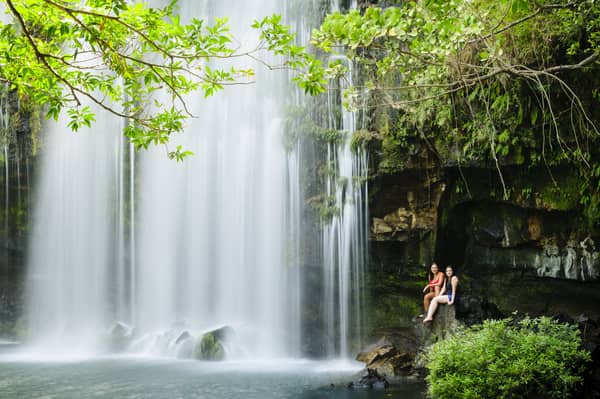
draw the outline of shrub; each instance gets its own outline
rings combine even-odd
[[[548,317],[532,319],[527,317],[517,322],[511,319],[492,321],[460,331],[456,334],[431,346],[426,354],[427,366],[429,373],[426,379],[428,386],[428,392],[431,397],[448,399],[491,398],[503,399],[514,398],[569,398],[583,382],[582,374],[591,355],[582,348],[579,330],[573,325],[560,323]]]

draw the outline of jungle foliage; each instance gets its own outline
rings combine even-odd
[[[553,167],[570,167],[578,177],[576,194],[591,223],[597,223],[600,212],[599,104],[600,98],[600,6],[596,0],[501,0],[494,2],[479,0],[426,0],[401,2],[385,9],[375,7],[328,15],[320,28],[313,33],[312,44],[326,52],[346,54],[360,71],[361,83],[353,85],[345,92],[346,106],[356,108],[368,103],[373,120],[371,128],[377,131],[382,141],[381,165],[401,163],[402,156],[415,141],[422,143],[434,153],[440,164],[477,165],[485,164],[497,169],[502,190],[506,198],[510,190],[503,177],[502,169],[507,165],[546,169],[553,180]],[[333,61],[328,70],[343,76],[344,66]]]
[[[511,319],[487,321],[483,324],[469,328],[431,346],[426,355],[429,374],[427,378],[429,396],[433,398],[459,399],[492,398],[504,399],[513,398],[569,398],[583,382],[582,375],[590,359],[590,354],[582,348],[581,336],[576,326],[562,323],[547,317],[532,319],[527,317],[518,322]]]

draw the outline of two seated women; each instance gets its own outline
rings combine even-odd
[[[454,275],[453,267],[451,265],[447,266],[445,275],[440,271],[437,264],[433,263],[431,266],[431,271],[429,274],[429,280],[428,284],[423,290],[424,294],[429,288],[429,292],[424,297],[424,307],[427,314],[423,321],[424,324],[431,322],[439,304],[446,304],[450,305],[454,304],[456,298],[458,282],[458,277]]]

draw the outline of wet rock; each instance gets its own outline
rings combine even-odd
[[[194,337],[190,336],[176,343],[176,357],[182,359],[187,359],[192,358],[195,346],[195,342]]]
[[[128,347],[131,342],[133,335],[134,329],[126,324],[121,322],[116,322],[109,331],[108,341],[109,351],[122,351]]]
[[[384,337],[376,343],[368,346],[358,353],[356,360],[366,363],[368,365],[379,359],[383,358],[387,356],[394,355],[397,351],[393,344]]]
[[[400,376],[406,376],[412,372],[414,355],[410,353],[401,352],[391,343],[384,337],[380,341],[367,347],[357,355],[356,359],[366,363],[366,369],[374,372],[378,375],[387,377]]]
[[[132,329],[124,323],[120,322],[118,322],[111,328],[110,333],[111,335],[117,337],[124,337],[128,336],[131,332]]]
[[[413,369],[413,365],[414,355],[409,353],[402,353],[398,352],[392,356],[375,361],[368,366],[371,369],[376,370],[378,374],[385,376],[406,376],[412,373]]]
[[[354,389],[385,389],[389,387],[389,383],[386,378],[380,375],[376,370],[367,368],[363,373],[358,380],[349,383],[347,388]]]
[[[183,331],[177,338],[175,341],[175,344],[179,344],[184,341],[189,339],[192,338],[191,334],[187,331]]]
[[[217,329],[213,330],[208,333],[211,333],[215,338],[215,339],[223,343],[225,343],[231,339],[234,335],[235,333],[233,328],[229,326],[224,326]]]
[[[176,358],[191,358],[193,354],[194,350],[195,342],[194,337],[187,331],[182,331],[176,339],[174,343],[176,347]]]
[[[207,332],[198,339],[193,351],[193,358],[200,360],[207,360],[214,361],[223,360],[225,357],[225,343],[232,337],[234,330],[228,326],[223,327]]]

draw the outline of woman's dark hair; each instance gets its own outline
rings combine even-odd
[[[428,281],[433,279],[435,277],[433,273],[431,271],[431,266],[436,265],[438,268],[438,273],[439,271],[439,266],[437,262],[433,261],[431,264],[427,274],[427,277]]]

